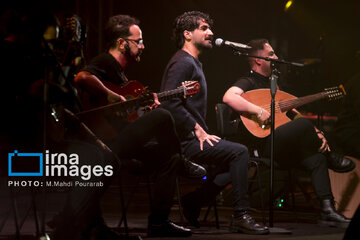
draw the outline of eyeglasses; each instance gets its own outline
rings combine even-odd
[[[131,41],[135,42],[138,46],[139,47],[140,47],[144,44],[143,39],[139,39],[135,40],[136,39],[130,39],[126,38],[123,40],[127,41]]]

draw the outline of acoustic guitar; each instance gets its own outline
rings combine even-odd
[[[287,111],[318,100],[327,98],[329,100],[333,100],[341,98],[346,94],[344,89],[342,85],[338,86],[340,87],[335,87],[326,89],[322,92],[319,93],[298,98],[290,94],[283,91],[278,90],[275,99],[275,129],[280,126],[292,120],[286,115]],[[250,133],[256,137],[261,138],[267,137],[270,133],[271,129],[271,123],[264,124],[258,119],[256,115],[252,114],[245,113],[241,113],[240,118],[243,124]],[[269,112],[271,111],[270,107],[271,101],[271,95],[269,89],[257,89],[246,92],[242,96],[243,98],[252,103],[261,107]]]
[[[142,85],[140,82],[134,81],[130,81],[124,86],[120,86],[106,82],[104,84],[113,91],[126,97],[129,100],[122,102],[118,102],[94,108],[80,112],[76,114],[101,140],[110,140],[115,138],[119,129],[123,127],[128,123],[137,119],[143,112],[144,107],[152,105],[153,101],[153,94],[148,92]],[[166,100],[176,97],[185,97],[193,95],[200,91],[200,84],[196,81],[187,81],[182,83],[182,85],[173,90],[157,93],[158,99],[160,102]]]

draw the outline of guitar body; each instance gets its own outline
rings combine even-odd
[[[126,117],[120,116],[115,112],[108,111],[92,112],[87,113],[89,114],[78,115],[81,119],[100,139],[109,141],[117,137],[119,129],[123,128],[127,123],[135,120],[143,113],[139,113],[137,108],[133,108],[131,112],[127,112]],[[107,81],[102,82],[106,87],[115,92],[123,96],[128,100],[137,98],[146,91],[141,83],[137,81],[128,81],[125,85],[121,86]],[[83,103],[86,107],[85,106],[85,110],[90,110],[104,106],[109,104],[98,99],[94,101],[90,101],[90,96],[84,95],[88,97],[83,97]]]
[[[136,98],[145,92],[146,90],[140,82],[136,81],[130,81],[125,84],[126,85],[120,86],[111,82],[105,81],[103,81],[103,83],[106,87],[120,95],[124,96],[125,98],[129,100],[130,99]]]
[[[146,92],[146,90],[142,84],[140,82],[132,80],[128,82],[124,85],[120,86],[111,82],[105,81],[103,81],[103,84],[108,88],[118,94],[123,96],[128,100],[133,99],[138,97]],[[138,110],[132,112],[128,114],[127,121],[131,122],[135,120],[144,114],[144,111],[141,109],[136,109]]]
[[[341,86],[324,89],[324,91],[319,93],[306,96],[298,98],[292,95],[282,91],[278,90],[275,96],[275,120],[274,127],[275,129],[280,126],[286,123],[291,121],[286,114],[289,110],[299,107],[305,104],[310,103],[322,99],[334,100],[342,98],[346,93],[344,86],[340,85]],[[267,136],[271,133],[271,124],[262,124],[258,119],[256,115],[252,115],[247,113],[244,113],[239,116],[244,125],[250,133],[259,138],[263,138]],[[257,90],[248,91],[241,96],[248,101],[256,105],[261,107],[271,113],[271,98],[270,89],[255,89]]]
[[[271,131],[271,123],[263,125],[261,122],[259,122],[256,115],[246,114],[245,113],[240,115],[240,117],[244,125],[250,133],[259,138],[263,138],[268,136]],[[256,105],[260,106],[270,112],[271,96],[270,89],[258,89],[252,90],[247,92],[242,95],[243,98],[252,103]],[[286,112],[281,112],[277,103],[289,100],[297,99],[298,98],[283,91],[278,90],[275,97],[275,129],[280,126],[286,123],[291,121],[291,119],[287,117]]]

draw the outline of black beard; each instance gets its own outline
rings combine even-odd
[[[204,45],[206,44],[200,43],[196,43],[195,45],[197,49],[201,50],[200,51],[212,49],[213,45],[212,47],[212,44]]]
[[[128,60],[130,60],[131,63],[136,63],[140,62],[140,60],[141,52],[140,52],[136,55],[131,55],[130,50],[126,50],[125,55],[126,55]]]

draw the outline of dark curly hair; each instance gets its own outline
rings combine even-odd
[[[212,26],[213,22],[213,21],[208,14],[198,11],[190,11],[184,13],[176,18],[173,25],[173,34],[172,38],[174,42],[175,41],[176,45],[179,49],[183,47],[185,40],[184,34],[183,34],[185,30],[190,31],[192,31],[199,27],[200,23],[201,22],[198,21],[203,20],[210,25],[210,28]]]
[[[128,37],[130,35],[129,28],[133,25],[139,25],[140,21],[137,19],[128,15],[118,15],[110,17],[110,18],[107,23],[105,29],[105,33],[107,48],[108,49],[116,47],[116,43],[117,39],[121,37],[124,38]]]

